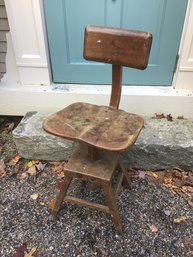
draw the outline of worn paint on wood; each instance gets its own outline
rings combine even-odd
[[[75,103],[71,105],[51,116],[45,120],[43,125],[45,130],[50,133],[69,139],[89,144],[94,146],[100,148],[112,151],[122,151],[126,150],[133,145],[137,138],[143,126],[143,119],[139,116],[135,114],[128,113],[124,111],[105,106],[100,106],[84,103]]]

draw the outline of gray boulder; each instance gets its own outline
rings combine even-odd
[[[150,169],[157,170],[171,168],[177,166],[187,170],[193,170],[193,123],[192,121],[176,119],[172,121],[168,121],[165,119],[146,119],[145,126],[139,136],[137,141],[132,150],[126,153],[125,156],[130,165],[133,166],[145,169]]]
[[[193,170],[193,122],[186,120],[175,120],[170,122],[165,119],[145,119],[145,126],[138,138],[135,144],[131,150],[123,154],[123,159],[129,166],[143,169],[158,170],[171,168],[177,166],[187,170]],[[67,160],[72,152],[75,145],[75,143],[60,137],[57,137],[48,133],[43,130],[42,125],[44,118],[51,114],[50,113],[36,112],[31,112],[26,114],[26,115],[18,126],[13,132],[13,138],[19,154],[23,157],[29,159],[34,159],[54,161]]]
[[[23,157],[27,159],[33,159],[53,161],[57,161],[64,160],[68,159],[72,151],[74,143],[68,140],[64,140],[63,138],[52,135],[43,130],[42,125],[44,119],[52,113],[40,112],[28,112],[25,116],[21,121],[19,125],[17,126],[13,132],[13,139],[16,145],[18,153]]]

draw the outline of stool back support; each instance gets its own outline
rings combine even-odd
[[[143,70],[147,67],[150,51],[152,41],[152,37],[151,33],[147,32],[129,30],[125,29],[111,28],[106,27],[94,26],[88,25],[85,30],[84,51],[84,58],[88,60],[107,63],[112,64],[112,89],[111,93],[110,106],[114,107],[118,109],[120,100],[121,93],[122,75],[122,66]]]

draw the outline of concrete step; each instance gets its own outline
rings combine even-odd
[[[168,121],[165,119],[145,119],[145,126],[132,149],[123,154],[124,161],[129,163],[127,164],[134,168],[157,170],[171,168],[177,166],[187,170],[193,170],[193,121],[182,119],[177,119],[173,121]],[[42,129],[42,123],[45,117],[47,117],[51,113],[39,112],[28,112],[18,126],[13,132],[13,138],[19,154],[23,157],[29,159],[33,159],[55,161],[67,160],[71,154],[75,146],[75,143],[50,134],[46,132]]]

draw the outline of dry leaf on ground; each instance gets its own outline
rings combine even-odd
[[[33,166],[29,168],[26,172],[32,176],[36,176],[37,175],[37,171],[35,166]]]
[[[18,247],[15,253],[14,253],[12,257],[24,257],[25,252],[27,252],[27,243],[23,243],[22,245]]]
[[[165,118],[165,115],[163,113],[159,114],[155,113],[155,116],[151,118],[154,119],[161,119]]]
[[[159,172],[147,171],[146,174],[150,177],[156,179],[154,182],[158,182],[161,183],[170,190],[170,192],[174,194],[178,193],[179,194],[186,199],[190,206],[193,207],[193,172],[188,171],[184,171],[184,170],[178,167],[174,167],[172,170],[160,171]],[[140,175],[138,176],[133,176],[136,177],[140,177]]]
[[[187,217],[183,216],[181,216],[176,218],[172,221],[175,223],[179,223],[183,222],[187,220]]]
[[[35,254],[37,250],[37,247],[33,247],[29,253],[25,253],[24,257],[35,257]]]
[[[168,114],[166,117],[167,120],[169,121],[173,121],[173,116],[172,118],[171,114]]]
[[[14,165],[17,164],[22,157],[21,156],[17,154],[18,155],[16,155],[11,159],[9,163],[10,165]]]
[[[35,193],[30,196],[33,200],[36,200],[37,199],[39,195]]]
[[[53,164],[52,171],[55,172],[63,172],[64,170],[64,162],[51,162],[52,166]]]
[[[147,175],[146,171],[140,170],[139,171],[138,177],[142,179],[145,179],[146,177],[146,173]]]
[[[27,180],[29,176],[29,175],[25,172],[21,174],[20,177],[21,180]]]
[[[0,160],[0,177],[1,177],[5,175],[5,166],[6,168],[4,161],[5,160]]]
[[[41,202],[43,201],[39,202],[40,207],[41,206],[45,206],[45,202]]]
[[[43,171],[47,164],[47,163],[38,162],[40,163],[36,164],[36,169],[37,167],[38,171]]]
[[[32,160],[28,162],[25,164],[25,166],[30,168],[31,167],[40,162],[36,160]]]
[[[149,226],[149,227],[151,231],[151,232],[155,233],[158,232],[158,228],[153,224]]]
[[[171,215],[171,211],[169,210],[164,210],[164,214],[169,217]]]
[[[63,171],[57,174],[58,178],[62,179],[63,178],[65,177],[65,173]]]
[[[149,171],[146,173],[150,176],[155,177],[153,178],[158,178],[158,174],[154,173],[156,172]]]

